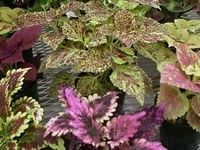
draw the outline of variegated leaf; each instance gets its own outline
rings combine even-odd
[[[44,134],[46,130],[46,128],[40,125],[34,126],[35,125],[31,125],[26,131],[25,133],[20,139],[18,143],[19,143],[18,145],[20,149],[31,150],[35,150],[48,146],[45,144],[49,144],[48,145],[55,148],[56,149],[64,150],[64,143],[60,138],[59,141],[57,137],[53,137],[50,135],[46,137],[44,137]]]
[[[116,100],[119,98],[117,95],[119,93],[115,92],[110,92],[105,95],[101,97],[96,95],[90,96],[88,97],[90,102],[89,104],[90,106],[93,110],[93,116],[96,121],[104,123],[102,122],[105,120],[109,120],[109,116],[110,118],[116,110],[117,104]]]
[[[166,83],[170,85],[185,89],[195,92],[200,93],[200,87],[196,84],[189,80],[186,76],[181,70],[179,66],[179,65],[172,63],[170,63],[165,65],[162,72],[161,73],[161,78],[160,82],[162,83]]]
[[[40,106],[38,102],[34,99],[30,97],[24,96],[26,97],[22,97],[13,104],[12,106],[14,114],[17,114],[19,112],[25,113],[26,112],[32,112],[32,117],[34,121],[34,123],[39,124],[39,123],[42,119],[43,114],[43,110]]]
[[[191,102],[191,106],[193,110],[196,114],[196,115],[200,117],[200,96],[198,95],[196,95],[192,98]]]
[[[73,127],[69,124],[72,119],[73,121],[73,118],[68,114],[63,114],[54,118],[51,118],[46,125],[47,127],[47,129],[45,133],[45,137],[49,135],[50,134],[52,134],[52,136],[59,136],[64,135],[73,130]]]
[[[68,39],[74,41],[78,41],[83,42],[83,39],[85,35],[86,30],[84,24],[82,23],[78,20],[67,20],[69,21],[65,21],[63,26],[62,27],[62,32],[66,39]]]
[[[159,95],[158,99],[157,104],[163,104],[164,106],[164,113],[163,115],[165,119],[177,119],[179,117],[183,116],[189,109],[189,101],[187,97],[183,94],[182,94],[178,88],[165,84],[161,84]]]
[[[107,136],[109,140],[107,143],[111,146],[112,149],[117,146],[121,144],[120,143],[128,142],[129,140],[129,138],[134,137],[134,133],[138,132],[137,131],[137,128],[141,125],[139,121],[138,120],[145,115],[145,112],[141,112],[133,115],[125,115],[119,116],[115,118],[114,118],[109,122],[108,122],[106,127],[105,129],[107,133]]]
[[[146,84],[150,85],[151,84],[150,80],[151,81],[143,71],[137,66],[123,65],[119,65],[113,72],[110,76],[110,78],[113,84],[114,85],[128,94],[132,96],[135,96],[142,106],[144,103],[144,95],[147,90],[147,86]]]
[[[137,42],[134,46],[140,54],[141,54],[146,57],[151,59],[156,62],[157,66],[157,68],[160,72],[162,69],[163,65],[167,64],[165,63],[175,62],[177,60],[176,57],[175,53],[174,53],[168,48],[164,45],[165,44],[160,42],[156,43],[149,43],[151,44],[147,43]]]
[[[95,32],[93,36],[87,46],[90,48],[91,47],[95,47],[100,45],[103,44],[107,43],[107,39],[105,35],[99,32]]]
[[[56,50],[58,47],[63,41],[65,37],[63,36],[65,35],[59,34],[45,33],[41,36],[41,40],[48,45],[54,50]]]
[[[123,32],[127,32],[131,30],[133,27],[133,21],[134,19],[131,13],[127,10],[123,10],[119,11],[119,12],[115,14],[114,19],[114,23],[116,28],[121,31]]]
[[[7,142],[3,144],[1,142],[0,149],[3,150],[18,150],[18,145],[17,141],[13,140],[9,140],[11,141],[7,141]]]
[[[0,35],[6,34],[7,33],[11,31],[13,26],[12,25],[12,24],[5,22],[1,22],[0,20]]]
[[[11,139],[15,137],[19,137],[25,130],[26,129],[29,127],[30,115],[31,114],[19,112],[15,115],[12,115],[7,118],[6,121],[8,125],[7,129],[8,135]]]
[[[107,59],[105,52],[104,54],[105,49],[102,49],[99,48],[95,49],[90,49],[85,52],[80,58],[81,59],[77,59],[76,63],[73,69],[73,71],[87,72],[98,73],[106,71],[107,69],[111,67],[111,63],[109,59],[108,57]]]
[[[127,0],[125,1],[131,2],[140,3],[141,4],[150,6],[155,8],[159,8],[160,10],[160,6],[161,4],[159,0]]]
[[[194,112],[192,108],[191,107],[186,116],[186,118],[188,123],[192,128],[198,132],[200,132],[200,117]]]
[[[8,71],[6,75],[6,79],[5,79],[7,82],[9,86],[8,88],[9,94],[9,96],[11,96],[16,93],[16,92],[22,88],[23,80],[24,80],[24,76],[28,71],[30,68],[21,69],[22,68],[15,70],[16,69],[10,70]]]

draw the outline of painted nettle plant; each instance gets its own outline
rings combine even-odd
[[[116,101],[118,97],[119,92],[109,92],[102,96],[98,96],[97,94],[91,95],[87,97],[83,97],[75,89],[61,85],[58,91],[58,97],[62,104],[62,106],[66,108],[65,112],[60,113],[60,115],[50,119],[47,125],[47,129],[45,133],[45,137],[51,134],[54,136],[62,136],[65,140],[66,144],[66,148],[70,150],[81,149],[93,150],[97,149],[106,150],[128,150],[132,150],[138,147],[139,148],[151,150],[167,150],[158,142],[153,142],[149,140],[156,135],[155,129],[159,127],[163,120],[163,104],[158,107],[153,107],[147,108],[139,112],[132,114],[128,114],[112,117],[116,109],[117,105]]]
[[[161,4],[159,1],[139,1],[135,0],[129,1],[123,0],[111,1],[103,0],[101,1],[89,1],[85,2],[75,1],[65,1],[58,7],[48,9],[50,4],[43,5],[45,10],[25,13],[20,15],[16,21],[16,28],[21,28],[41,24],[45,24],[49,27],[48,30],[54,30],[54,33],[50,32],[46,32],[41,36],[41,40],[52,47],[55,50],[45,58],[40,68],[40,71],[44,71],[50,68],[55,68],[63,66],[68,66],[72,67],[71,72],[63,71],[56,75],[51,91],[56,97],[58,85],[63,84],[67,86],[73,86],[75,81],[77,81],[76,87],[83,96],[87,96],[96,93],[102,96],[107,92],[119,89],[125,92],[129,95],[135,96],[140,104],[144,105],[144,93],[152,91],[152,85],[151,80],[142,69],[138,66],[137,59],[137,49],[140,45],[154,43],[157,48],[153,54],[149,51],[138,50],[138,52],[145,53],[151,53],[146,55],[155,55],[153,57],[156,62],[160,64],[160,69],[165,62],[171,62],[176,55],[165,45],[164,41],[168,35],[167,29],[160,23],[146,16],[147,11],[153,7],[159,9]],[[73,74],[75,72],[84,72],[84,75],[77,76]],[[33,7],[37,10],[37,4]]]
[[[62,139],[56,137],[48,136],[44,138],[44,134],[46,129],[40,122],[42,119],[43,114],[43,110],[35,99],[25,96],[21,97],[17,100],[13,99],[13,97],[22,87],[24,76],[30,68],[22,69],[21,68],[16,70],[15,69],[7,71],[6,77],[0,80],[0,92],[1,98],[0,103],[1,107],[0,112],[0,150],[37,150],[48,146],[54,149],[59,149],[59,150],[63,149],[63,143],[64,143]]]
[[[158,98],[158,104],[162,104],[165,106],[164,113],[164,118],[172,121],[177,123],[186,124],[186,120],[189,125],[196,131],[200,132],[200,113],[199,109],[200,99],[200,76],[199,69],[200,55],[199,51],[200,45],[199,41],[200,39],[200,35],[197,31],[200,27],[200,20],[190,20],[178,19],[171,23],[167,23],[165,24],[170,34],[167,40],[168,44],[176,51],[177,61],[173,63],[169,63],[164,66],[161,75],[161,81],[160,79],[161,85],[160,90]]]

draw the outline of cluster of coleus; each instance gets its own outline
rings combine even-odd
[[[112,117],[116,109],[117,105],[118,92],[109,92],[101,97],[96,94],[88,96],[88,98],[82,97],[77,91],[70,87],[60,86],[58,95],[59,99],[63,104],[66,110],[58,116],[49,120],[47,124],[47,130],[45,136],[51,134],[54,136],[60,136],[65,135],[69,142],[68,147],[70,150],[77,149],[85,147],[92,147],[92,149],[100,148],[105,149],[118,149],[123,150],[134,149],[138,147],[150,150],[166,150],[159,142],[150,142],[149,139],[155,136],[155,129],[161,124],[163,120],[162,116],[163,110],[163,106],[146,108],[146,109],[140,112],[133,114],[128,114]]]
[[[7,149],[12,150],[19,150],[23,149],[26,150],[30,150],[30,149],[34,150],[49,146],[55,149],[63,149],[63,143],[62,139],[60,139],[50,136],[45,137],[43,136],[46,130],[44,126],[39,123],[42,119],[43,114],[43,110],[35,99],[26,96],[22,97],[17,100],[14,100],[13,97],[22,87],[24,76],[30,68],[26,69],[8,70],[6,77],[0,80],[0,92],[1,98],[0,103],[1,107],[0,112],[0,149],[5,150]]]
[[[25,79],[26,80],[32,80],[32,81],[36,80],[37,74],[37,70],[39,69],[40,61],[40,55],[36,56],[30,60],[28,60],[25,62],[23,57],[22,52],[25,51],[29,50],[32,46],[38,39],[39,38],[42,31],[42,25],[37,25],[31,27],[23,28],[19,30],[12,34],[12,36],[8,38],[4,38],[3,36],[0,36],[0,64],[1,70],[6,71],[8,67],[9,68],[15,68],[17,64],[18,69],[19,68],[26,68],[28,67],[33,68],[26,74]],[[11,15],[6,14],[9,16]]]
[[[163,104],[165,107],[164,114],[164,118],[170,120],[176,119],[180,117],[185,117],[189,125],[194,129],[200,133],[200,112],[199,108],[200,104],[200,73],[199,74],[200,66],[200,54],[198,50],[200,47],[199,42],[200,38],[200,34],[195,32],[197,30],[200,28],[200,20],[192,20],[188,21],[183,19],[178,19],[171,23],[167,23],[166,26],[168,28],[170,35],[167,40],[168,44],[176,49],[177,62],[171,63],[166,64],[163,68],[161,75],[161,86],[158,100],[158,104]]]

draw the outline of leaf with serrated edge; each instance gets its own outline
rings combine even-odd
[[[193,110],[196,114],[196,115],[200,117],[200,95],[196,95],[192,98],[191,102],[191,106]]]
[[[200,117],[198,116],[197,115],[193,110],[194,109],[190,109],[187,113],[186,118],[188,123],[192,128],[198,132],[200,132]]]
[[[164,106],[164,111],[163,115],[165,119],[177,119],[179,117],[183,116],[189,109],[189,101],[185,95],[181,93],[179,89],[175,87],[165,84],[161,84],[160,90],[158,98],[157,104],[163,104]]]

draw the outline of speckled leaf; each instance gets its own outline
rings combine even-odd
[[[54,50],[56,50],[58,47],[63,41],[65,37],[63,36],[65,35],[59,34],[45,33],[41,35],[41,40],[48,45]]]
[[[22,88],[23,81],[24,79],[24,75],[28,72],[29,68],[28,69],[26,68],[24,69],[20,69],[14,70],[16,69],[10,70],[8,71],[6,75],[6,77],[8,82],[9,88],[8,86],[9,96],[11,96],[16,93],[16,92]]]
[[[105,35],[99,32],[95,32],[93,36],[87,46],[90,47],[95,47],[105,43],[107,43],[107,39]]]
[[[177,118],[182,116],[188,111],[189,107],[189,101],[185,95],[181,93],[179,89],[175,87],[165,84],[161,84],[161,86],[158,99],[158,104],[163,104],[164,106],[164,113],[163,115],[165,119],[177,119]]]
[[[45,133],[45,136],[49,136],[47,135],[52,134],[52,136],[59,136],[67,134],[68,132],[72,131],[73,128],[72,127],[69,123],[69,122],[74,119],[68,114],[63,114],[61,115],[50,119],[46,125],[47,127],[47,129]]]
[[[97,146],[101,144],[100,138],[102,133],[102,129],[93,118],[93,111],[89,106],[89,105],[85,100],[78,97],[76,92],[72,89],[70,88],[68,88],[64,90],[70,107],[66,111],[66,113],[69,113],[73,119],[69,123],[69,125],[73,127],[73,129],[72,134],[74,135],[84,143],[87,144],[92,144],[93,146]]]
[[[114,23],[116,28],[121,31],[123,32],[127,32],[131,30],[133,27],[133,21],[134,19],[131,13],[127,10],[123,10],[119,11],[119,12],[115,14],[114,19]]]
[[[90,103],[89,104],[91,108],[92,108],[94,113],[93,114],[94,119],[99,122],[102,122],[102,124],[104,120],[109,120],[109,116],[110,118],[116,110],[117,104],[116,100],[119,98],[117,95],[119,93],[115,92],[110,92],[105,95],[101,97],[96,95],[91,96],[91,98],[89,95],[90,101]]]
[[[74,71],[87,72],[98,73],[106,71],[110,66],[111,68],[111,63],[109,59],[107,58],[105,52],[104,54],[105,49],[97,48],[99,49],[90,49],[85,52],[80,58],[81,59],[77,59],[76,64],[72,70]]]
[[[141,125],[139,121],[138,121],[141,117],[145,115],[145,112],[139,112],[139,113],[132,115],[125,115],[119,116],[115,118],[114,118],[109,122],[108,122],[106,127],[105,129],[108,135],[108,137],[109,141],[107,142],[111,147],[112,149],[117,146],[121,144],[119,143],[123,143],[129,141],[129,138],[133,137],[135,132],[137,132],[137,128]]]
[[[42,62],[40,66],[39,72],[45,71],[46,70],[50,68],[56,68],[66,65],[73,65],[77,60],[78,59],[82,56],[81,55],[85,54],[85,51],[81,50],[63,50],[61,51],[55,51],[48,55]]]
[[[198,95],[196,95],[192,98],[191,102],[191,106],[193,110],[196,114],[196,115],[200,117],[200,96]]]
[[[200,93],[200,87],[188,79],[187,79],[186,75],[182,72],[180,68],[177,64],[170,63],[165,65],[162,72],[161,73],[161,78],[160,82],[163,83],[167,83],[167,84],[175,86],[181,88],[189,90],[195,92]]]
[[[134,141],[134,145],[135,143],[136,147],[143,149],[152,150],[168,150],[163,146],[162,145],[160,142],[155,142],[147,141],[146,139],[142,138],[140,139],[135,139]]]
[[[14,114],[17,114],[19,112],[25,113],[26,112],[32,112],[32,117],[34,121],[34,123],[39,124],[39,123],[42,119],[43,114],[43,110],[40,106],[38,102],[34,99],[30,97],[24,96],[26,97],[22,97],[13,104],[12,106]]]
[[[140,3],[141,4],[150,6],[155,8],[159,8],[160,10],[160,6],[161,4],[159,0],[125,0],[129,2],[133,2]]]
[[[12,140],[12,138],[20,136],[25,130],[26,129],[29,127],[30,115],[31,114],[19,112],[15,115],[12,115],[6,119],[6,121],[8,124],[7,131],[8,129],[7,133],[8,131],[8,135]]]
[[[150,80],[138,66],[120,65],[119,65],[110,76],[110,78],[113,84],[117,87],[125,92],[130,95],[135,96],[142,106],[144,103],[144,95],[147,90],[147,86],[144,84],[151,84]]]
[[[74,41],[78,41],[83,42],[83,38],[85,34],[85,30],[86,32],[84,24],[82,23],[78,20],[68,20],[70,21],[65,21],[63,26],[62,27],[62,32],[66,39],[68,39]]]
[[[192,128],[198,132],[200,132],[200,117],[192,110],[194,109],[190,109],[187,114],[186,117],[188,123]]]
[[[140,54],[141,54],[146,57],[151,59],[156,62],[157,66],[157,68],[160,72],[161,71],[164,64],[171,62],[175,62],[177,60],[176,57],[175,53],[174,53],[168,48],[164,45],[165,44],[160,42],[156,43],[152,43],[148,44],[148,43],[137,42],[134,46]]]
[[[37,126],[31,125],[26,131],[24,135],[20,138],[19,143],[18,145],[20,149],[31,150],[36,150],[42,147],[45,147],[46,145],[47,144],[55,148],[55,149],[64,150],[64,146],[63,145],[64,143],[60,138],[59,141],[57,137],[53,137],[50,135],[46,137],[44,137],[44,134],[46,130],[46,128],[40,125]]]

